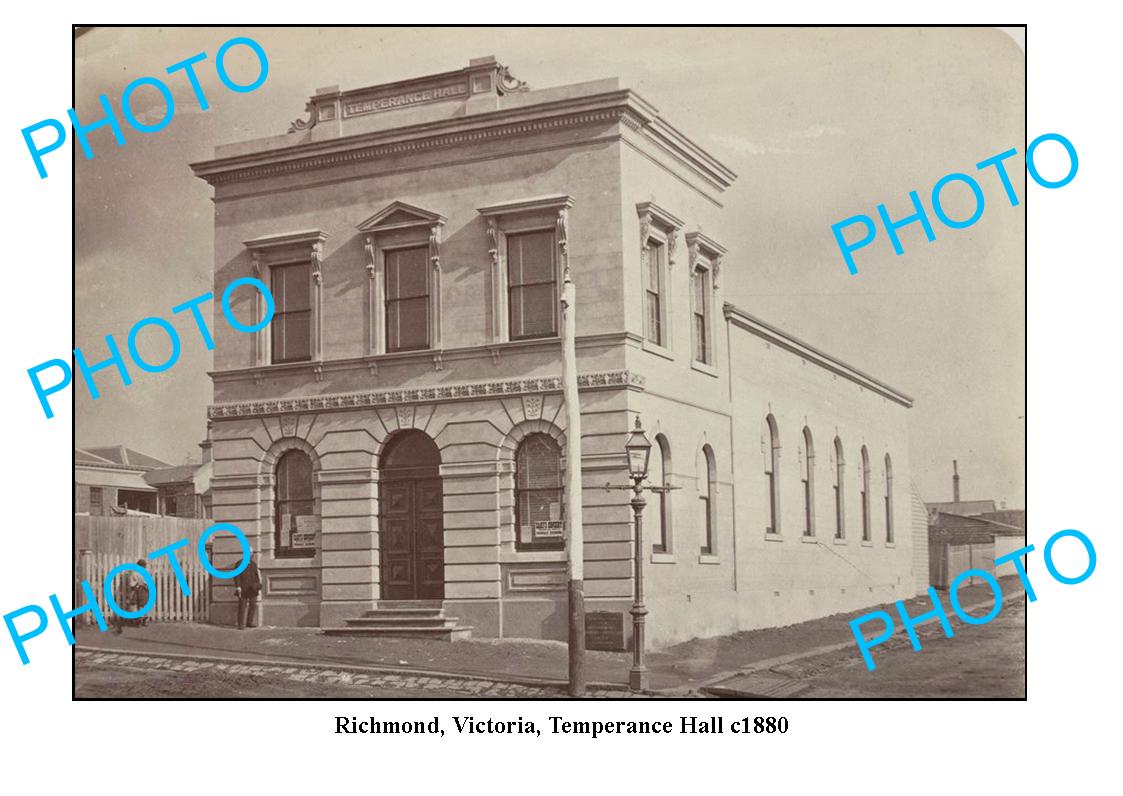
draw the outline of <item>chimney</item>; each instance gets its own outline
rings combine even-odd
[[[953,501],[957,503],[960,502],[960,489],[959,485],[960,479],[957,466],[957,460],[953,460]]]
[[[204,464],[208,463],[212,460],[211,421],[207,420],[207,435],[205,440],[199,444],[201,451],[201,462]]]

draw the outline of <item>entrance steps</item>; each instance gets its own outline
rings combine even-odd
[[[357,618],[347,619],[345,627],[324,629],[323,633],[335,635],[360,635],[393,638],[425,638],[452,641],[471,637],[472,627],[459,625],[459,619],[446,615],[441,600],[379,600],[374,608],[365,612]]]

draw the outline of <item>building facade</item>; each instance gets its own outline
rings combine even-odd
[[[531,91],[491,57],[454,72],[356,90],[319,89],[287,135],[221,147],[194,171],[215,188],[215,296],[237,279],[253,276],[270,286],[273,321],[253,335],[214,323],[213,517],[239,526],[259,553],[265,584],[262,611],[265,624],[340,627],[381,600],[438,600],[477,635],[563,639],[566,634],[566,544],[562,473],[569,445],[561,397],[560,280],[567,267],[575,284],[587,610],[622,620],[631,603],[634,536],[627,493],[603,487],[628,483],[623,441],[638,415],[654,444],[649,481],[674,488],[649,495],[643,546],[652,644],[786,623],[915,594],[906,395],[723,301],[723,286],[730,269],[751,269],[751,254],[725,251],[722,197],[736,176],[662,118],[645,99],[609,80]],[[235,314],[249,326],[266,317],[265,298],[246,285],[231,294]],[[233,589],[215,585],[214,621],[233,623]],[[238,546],[227,536],[215,541],[219,567],[237,563]]]
[[[212,466],[208,461],[200,464],[188,464],[158,469],[146,473],[144,477],[146,482],[157,490],[157,513],[163,516],[187,518],[205,518],[210,516],[210,477]]]
[[[96,516],[107,516],[128,511],[158,514],[157,488],[146,481],[146,475],[155,470],[170,467],[167,463],[124,446],[117,445],[74,449],[75,513]]]

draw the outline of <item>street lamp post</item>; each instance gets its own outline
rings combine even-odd
[[[634,430],[630,433],[625,445],[628,458],[629,475],[633,482],[632,488],[633,496],[630,502],[634,514],[635,530],[634,563],[634,603],[630,612],[633,618],[633,664],[629,674],[629,687],[634,692],[645,691],[648,686],[648,676],[644,661],[644,646],[645,618],[648,612],[643,601],[643,552],[642,515],[646,502],[643,493],[642,481],[646,478],[651,447],[637,415]]]

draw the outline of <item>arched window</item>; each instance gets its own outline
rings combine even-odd
[[[657,434],[655,438],[657,449],[652,459],[648,480],[652,485],[666,487],[670,485],[671,454],[668,439],[662,434]],[[653,552],[666,553],[671,552],[671,526],[670,493],[666,491],[654,493],[657,497],[659,532],[653,543]]]
[[[804,452],[802,474],[804,511],[805,524],[804,535],[811,538],[815,535],[814,520],[814,466],[815,456],[812,435],[809,428],[805,426],[803,430]]]
[[[716,508],[714,501],[716,494],[716,464],[712,448],[707,443],[702,450],[706,471],[705,475],[706,481],[700,492],[701,511],[704,536],[701,551],[702,555],[714,555],[716,547]]]
[[[312,557],[315,553],[314,541],[309,545],[311,529],[315,528],[312,460],[303,450],[289,450],[280,457],[276,466],[274,519],[275,527],[274,553],[276,557]]]
[[[780,514],[779,491],[780,484],[779,473],[779,457],[780,445],[777,425],[773,416],[769,414],[766,419],[769,435],[769,448],[766,460],[766,474],[770,512],[767,533],[780,534]]]
[[[892,464],[890,456],[887,452],[885,458],[885,501],[886,523],[886,542],[890,544],[894,542],[893,522],[893,481]]]
[[[516,550],[555,550],[564,548],[564,521],[561,449],[553,437],[544,433],[532,433],[521,441],[516,451],[515,496]]]
[[[862,540],[867,542],[871,540],[870,484],[869,469],[869,461],[867,448],[863,445],[861,449],[861,496],[862,518]]]
[[[835,462],[835,478],[834,489],[836,522],[835,539],[845,539],[845,520],[844,463],[843,447],[840,438],[836,436],[834,440]]]

